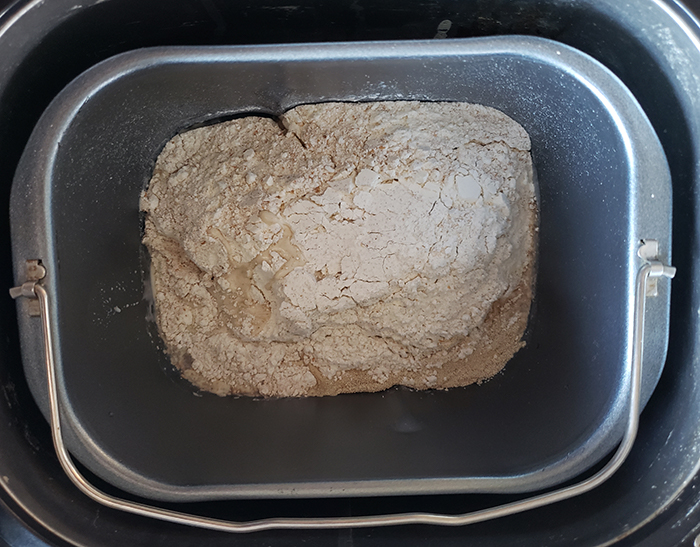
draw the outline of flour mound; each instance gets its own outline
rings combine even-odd
[[[300,106],[285,113],[280,122],[252,116],[189,131],[170,140],[159,157],[148,190],[141,195],[141,209],[146,212],[144,241],[150,252],[158,325],[172,360],[194,384],[217,393],[274,396],[328,395],[342,392],[377,391],[398,384],[421,389],[453,387],[483,380],[498,372],[521,346],[531,300],[536,212],[529,137],[521,126],[495,109],[462,103],[377,102],[360,104],[334,103]]]

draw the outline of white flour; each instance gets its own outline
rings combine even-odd
[[[321,395],[349,391],[375,391],[397,384],[423,388],[463,385],[494,375],[520,346],[530,304],[535,212],[529,137],[520,125],[494,109],[461,103],[394,102],[361,104],[335,103],[297,107],[282,117],[286,131],[270,118],[247,117],[181,134],[168,143],[159,158],[148,190],[141,198],[141,208],[147,212],[144,243],[149,246],[159,328],[174,361],[194,383],[215,392],[273,396]]]

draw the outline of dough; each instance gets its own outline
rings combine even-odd
[[[460,386],[486,379],[497,373],[521,346],[531,301],[536,225],[536,209],[529,136],[520,125],[496,109],[463,103],[378,102],[374,103],[333,103],[299,106],[285,113],[279,122],[269,118],[250,116],[186,132],[171,139],[159,156],[150,185],[141,198],[141,209],[146,212],[144,244],[149,248],[158,325],[172,360],[192,383],[216,393],[273,396],[331,395],[343,392],[376,391],[400,384],[420,389]]]

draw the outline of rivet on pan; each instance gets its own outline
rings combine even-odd
[[[14,287],[9,290],[10,296],[14,299],[25,297],[29,299],[28,304],[28,314],[32,317],[38,317],[41,315],[40,306],[34,290],[35,284],[46,276],[46,270],[40,260],[36,259],[26,260],[26,273],[27,281],[20,286]]]
[[[640,258],[646,262],[659,261],[659,244],[657,240],[651,239],[641,239],[637,253]],[[646,294],[647,297],[654,297],[658,296],[658,278],[654,277],[650,277],[647,285]]]
[[[36,259],[26,260],[27,276],[27,281],[38,281],[44,278],[46,274],[46,268],[42,265],[41,260]]]

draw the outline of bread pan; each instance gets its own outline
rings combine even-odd
[[[43,284],[52,296],[50,312],[66,441],[71,452],[91,471],[121,489],[153,499],[176,501],[233,498],[334,496],[464,492],[510,493],[537,490],[568,480],[600,460],[622,437],[629,386],[634,278],[642,260],[637,254],[641,239],[658,240],[661,260],[670,262],[670,178],[663,151],[645,115],[623,84],[595,60],[562,44],[541,39],[513,36],[482,39],[280,46],[155,48],[134,51],[103,61],[76,79],[53,101],[36,126],[17,169],[10,203],[16,281],[24,281],[27,259],[41,259],[48,272]],[[142,245],[137,197],[148,181],[158,152],[174,134],[195,126],[246,113],[279,114],[300,103],[358,100],[465,100],[498,108],[523,125],[530,135],[539,184],[540,230],[537,282],[526,345],[497,377],[482,385],[442,391],[417,392],[406,389],[323,398],[258,400],[200,394],[174,376],[156,333],[148,291],[148,260]],[[647,401],[660,375],[667,347],[669,288],[659,282],[658,295],[648,301],[642,400]],[[31,390],[44,413],[49,412],[39,322],[27,314],[30,302],[21,299],[19,312],[24,366]]]

